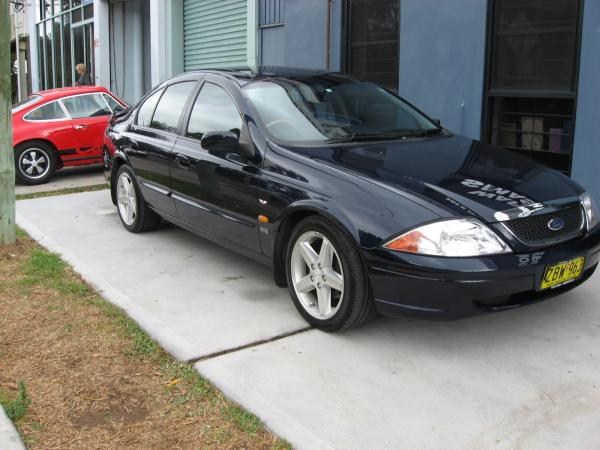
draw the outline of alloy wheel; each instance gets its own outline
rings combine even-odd
[[[45,150],[38,148],[29,148],[20,155],[18,162],[18,167],[23,176],[32,180],[43,178],[49,171],[51,167],[50,155]]]
[[[316,231],[309,231],[302,234],[295,242],[291,256],[291,275],[294,290],[303,308],[312,316],[320,320],[326,320],[332,318],[341,307],[344,296],[344,273],[342,263],[337,251],[332,242],[324,235]]]
[[[128,226],[133,225],[136,219],[137,213],[137,197],[135,187],[131,178],[125,171],[119,177],[117,185],[117,196],[119,212],[124,223]]]

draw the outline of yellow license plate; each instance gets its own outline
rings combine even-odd
[[[554,288],[575,280],[579,278],[582,273],[584,265],[585,257],[578,257],[578,258],[558,264],[547,267],[544,274],[540,288],[542,290],[550,288]]]

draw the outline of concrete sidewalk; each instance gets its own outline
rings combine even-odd
[[[58,170],[53,178],[44,184],[30,186],[26,185],[16,184],[15,189],[16,194],[20,195],[47,192],[73,188],[93,186],[106,183],[104,176],[103,165],[90,165],[92,166],[70,167]]]
[[[459,321],[439,323],[401,319],[379,319],[362,328],[335,335],[309,330],[269,342],[259,342],[305,328],[285,290],[274,287],[270,270],[172,226],[138,236],[123,231],[106,192],[96,192],[17,202],[18,222],[46,247],[61,254],[111,301],[125,308],[159,343],[181,360],[204,358],[194,366],[228,396],[258,415],[268,427],[300,449],[336,448],[341,449],[490,449],[597,449],[600,442],[600,277],[597,273],[590,281],[566,295],[526,308]],[[239,346],[257,344],[240,350]]]
[[[6,415],[4,409],[0,405],[0,450],[25,450],[26,448],[23,443],[18,433],[10,420]]]
[[[148,333],[177,358],[184,361],[192,360],[307,328],[307,324],[296,312],[286,290],[276,287],[271,280],[270,269],[224,249],[174,226],[166,226],[154,232],[139,234],[128,233],[122,226],[110,198],[110,193],[107,190],[21,201],[17,202],[17,222],[45,247],[60,254],[110,301],[126,310]]]

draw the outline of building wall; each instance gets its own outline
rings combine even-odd
[[[474,138],[480,138],[485,58],[487,0],[455,0],[451,1],[427,0],[401,0],[399,94],[434,118],[440,119],[445,127],[457,133]]]
[[[321,69],[327,68],[327,32],[328,0],[286,0],[285,5],[285,12],[282,26],[261,28],[261,66],[284,66]],[[341,1],[337,0],[332,3],[331,26],[331,37],[332,41],[330,57],[330,67],[334,70],[338,70],[340,66],[341,5]]]
[[[600,146],[598,136],[598,129],[600,113],[600,98],[599,94],[600,86],[600,2],[596,0],[586,0],[584,4],[584,11],[579,82],[575,131],[574,154],[572,170],[572,176],[594,195],[595,199],[600,203],[600,184],[599,180],[600,168]]]

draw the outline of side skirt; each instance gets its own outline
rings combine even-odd
[[[264,265],[268,267],[273,267],[273,262],[271,258],[248,249],[239,246],[214,234],[198,228],[170,215],[150,207],[155,212],[165,220],[188,231],[228,249],[236,253],[240,254]]]

